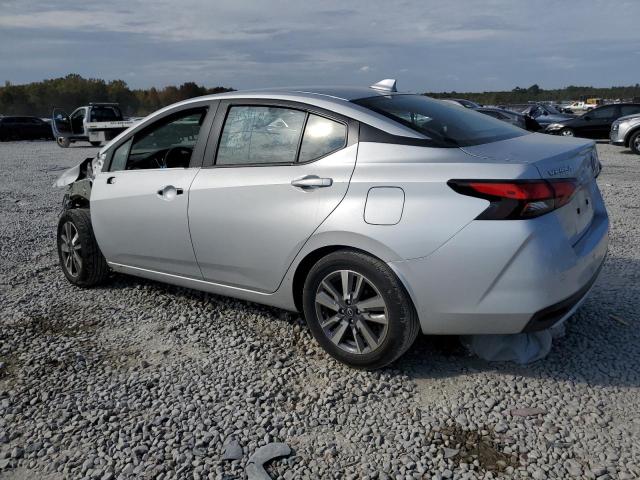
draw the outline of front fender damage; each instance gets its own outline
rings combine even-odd
[[[69,187],[69,190],[65,196],[64,203],[64,208],[69,208],[86,207],[89,203],[93,179],[98,172],[100,172],[103,164],[103,157],[99,155],[94,158],[87,158],[79,164],[71,168],[64,171],[55,182],[53,186],[58,188]]]

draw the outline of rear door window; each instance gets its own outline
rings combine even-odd
[[[265,106],[232,106],[228,112],[222,132],[216,160],[216,165],[245,165],[291,163],[295,162],[306,115],[303,111],[288,108]]]
[[[619,108],[621,108],[621,116],[625,116],[640,113],[640,105],[623,105]]]

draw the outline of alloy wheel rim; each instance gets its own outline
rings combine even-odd
[[[640,135],[639,136],[635,136],[637,137],[634,139],[634,144],[636,151],[640,151]]]
[[[79,276],[82,266],[82,260],[80,255],[81,251],[81,245],[77,229],[72,222],[66,222],[63,226],[60,236],[60,249],[64,267],[68,274],[75,278]]]
[[[563,136],[574,136],[573,131],[566,129],[567,130],[563,130],[562,133]]]
[[[388,311],[385,301],[376,286],[362,274],[349,270],[337,270],[325,276],[318,286],[315,297],[316,314],[324,335],[335,345],[342,350],[354,354],[366,354],[376,350],[382,343],[388,334]]]

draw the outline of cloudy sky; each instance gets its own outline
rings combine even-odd
[[[224,85],[238,88],[314,84],[368,85],[381,78],[397,77],[400,89],[422,91],[475,91],[509,89],[536,83],[547,89],[571,84],[604,86],[640,83],[640,0],[475,0],[358,1],[338,0],[307,1],[229,0],[76,0],[54,1],[32,0],[0,0],[0,82],[22,83],[75,73],[85,76],[124,80],[132,87],[161,86],[191,81],[208,86]]]

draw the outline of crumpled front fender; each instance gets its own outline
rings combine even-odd
[[[64,171],[58,178],[52,186],[60,188],[70,185],[79,180],[86,178],[93,180],[95,174],[101,171],[104,159],[102,155],[98,155],[97,157],[87,158],[79,164]]]

